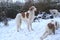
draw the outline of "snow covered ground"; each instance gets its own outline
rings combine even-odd
[[[15,19],[11,19],[13,20],[9,21],[9,26],[4,26],[3,23],[0,23],[0,40],[40,40],[40,38],[44,32],[45,30],[46,24],[52,19],[45,19],[47,20],[41,19],[40,18],[40,22],[34,22],[33,21],[32,26],[34,30],[35,31],[31,31],[29,32],[28,30],[25,22],[23,22],[21,28],[22,26],[22,31],[21,29],[18,33],[16,30],[17,30],[16,27]],[[60,40],[60,27],[57,31],[56,29],[56,34],[54,36],[53,34],[48,36],[48,37],[43,40]],[[54,18],[54,20],[58,21],[59,22],[60,22],[60,18]]]

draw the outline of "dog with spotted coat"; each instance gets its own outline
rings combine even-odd
[[[20,28],[21,30],[21,25],[22,21],[26,21],[27,22],[27,26],[29,31],[32,30],[33,30],[32,27],[32,23],[35,17],[35,11],[37,10],[35,6],[31,6],[27,12],[22,12],[17,14],[15,20],[16,18],[17,30],[18,32]]]

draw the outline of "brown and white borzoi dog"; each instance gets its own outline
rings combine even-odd
[[[27,22],[27,26],[29,31],[32,30],[33,30],[32,27],[32,23],[35,17],[35,11],[37,10],[35,6],[31,6],[27,12],[18,13],[16,16],[16,22],[17,26],[17,30],[18,32],[20,28],[21,30],[21,23],[23,20]]]
[[[48,23],[45,29],[46,30],[42,36],[39,38],[42,40],[48,36],[49,35],[53,33],[54,34],[55,34],[55,30],[59,28],[58,26],[59,26],[58,22],[53,20],[50,20],[52,21]]]

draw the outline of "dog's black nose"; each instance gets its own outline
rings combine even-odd
[[[54,12],[54,14],[55,14],[55,13]]]

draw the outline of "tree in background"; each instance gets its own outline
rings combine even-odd
[[[52,2],[51,2],[52,0],[37,0],[37,3],[36,0],[35,1],[34,0],[26,0],[26,2],[25,3],[20,3],[21,2],[9,3],[10,0],[6,0],[6,2],[4,2],[4,0],[2,0],[2,2],[0,3],[0,13],[1,11],[5,11],[6,10],[6,16],[11,18],[15,18],[16,14],[19,12],[24,12],[28,10],[30,6],[34,5],[34,6],[36,6],[37,9],[37,11],[45,11],[45,12],[48,12],[50,8],[51,9],[51,8],[55,8],[60,10],[59,8],[60,8],[60,6],[54,5],[55,3],[53,2],[54,4],[52,4]],[[58,1],[58,0],[57,0]],[[41,2],[42,1],[42,2]],[[51,4],[52,4],[52,5]],[[54,6],[53,5],[54,5]],[[38,13],[38,12],[37,13]]]

